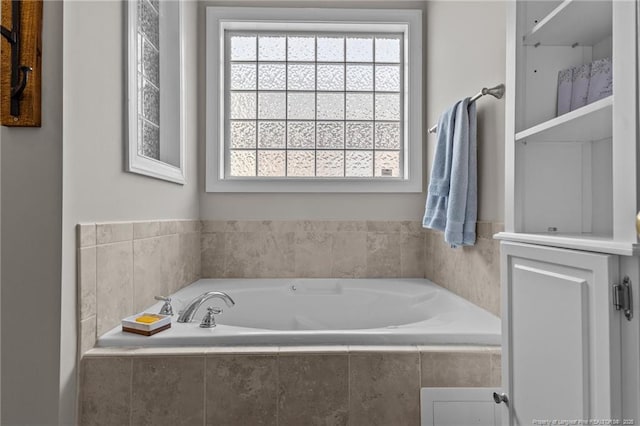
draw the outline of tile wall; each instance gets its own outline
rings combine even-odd
[[[108,349],[91,351],[82,361],[80,384],[82,390],[79,409],[79,423],[83,425],[113,424],[124,425],[154,424],[225,425],[292,425],[341,425],[360,426],[391,425],[418,426],[420,422],[420,387],[471,387],[500,386],[500,350],[495,348],[455,346],[359,347],[338,346],[319,348],[308,347],[220,348],[204,348],[162,353],[142,349],[119,352],[115,357]]]
[[[477,229],[478,238],[475,246],[452,249],[443,240],[441,233],[423,229],[420,222],[407,221],[202,221],[202,276],[206,278],[261,278],[318,277],[373,278],[386,277],[427,278],[497,315],[500,309],[499,244],[491,236],[502,229],[501,223],[479,222]]]
[[[200,278],[200,221],[154,221],[150,222],[127,222],[88,224],[80,224],[77,231],[78,241],[77,257],[78,273],[78,292],[79,350],[80,356],[94,346],[97,337],[119,324],[122,318],[133,314],[154,303],[154,296],[170,294]]]

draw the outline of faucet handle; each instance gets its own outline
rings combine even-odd
[[[209,307],[208,306],[207,311],[200,325],[200,328],[212,328],[216,327],[215,317],[214,316],[215,314],[219,314],[223,312],[223,310],[219,308]]]
[[[163,301],[165,302],[161,309],[159,313],[162,315],[168,315],[173,316],[173,309],[171,303],[171,299],[170,297],[158,296],[154,296],[154,299],[159,301]]]

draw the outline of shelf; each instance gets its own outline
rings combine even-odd
[[[596,141],[611,137],[612,133],[612,115],[613,97],[609,96],[580,108],[517,133],[515,136],[515,141],[522,141],[531,138],[536,140],[551,141]]]
[[[538,23],[529,33],[524,36],[524,45],[571,46],[577,43],[583,46],[592,46],[612,34],[612,1],[574,0],[565,0],[556,8]]]
[[[635,242],[626,242],[614,241],[611,236],[600,236],[589,234],[555,234],[538,233],[534,234],[520,233],[502,232],[494,235],[494,238],[499,240],[529,243],[564,248],[619,255],[632,256],[640,254],[640,245]]]

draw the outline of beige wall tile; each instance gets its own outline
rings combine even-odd
[[[295,277],[295,271],[294,232],[283,233],[261,232],[226,232],[225,237],[225,277],[242,277],[259,278],[282,277]]]
[[[399,233],[402,227],[401,222],[397,221],[366,221],[367,231],[369,232],[392,233]]]
[[[117,222],[119,223],[107,223],[97,224],[96,230],[97,234],[97,244],[106,244],[133,240],[133,223]]]
[[[421,379],[423,387],[486,387],[491,385],[492,366],[491,365],[491,353],[483,352],[421,352]]]
[[[381,426],[392,425],[415,426],[420,425],[420,364],[419,352],[413,353],[362,353],[350,355],[349,388],[349,410],[350,426]]]
[[[122,318],[133,314],[133,242],[121,242],[97,247],[97,303],[96,307],[98,336],[119,324]]]
[[[502,387],[501,362],[501,354],[491,354],[491,372],[489,386],[494,387]]]
[[[409,233],[400,233],[400,276],[406,278],[424,278],[425,274],[425,268],[424,264],[425,260],[425,236],[423,232],[413,232]]]
[[[133,241],[134,271],[133,282],[134,294],[133,299],[135,312],[140,312],[155,302],[154,295],[165,296],[171,294],[178,277],[178,255],[179,251],[178,242],[178,235],[173,235],[142,239]]]
[[[332,233],[324,232],[297,232],[295,235],[295,275],[302,278],[309,277],[329,277],[331,274],[331,263]]]
[[[224,268],[226,252],[225,245],[225,234],[222,232],[216,232],[212,233],[203,233],[201,236],[201,274],[203,278],[220,278],[224,276]]]
[[[367,233],[363,232],[340,231],[334,233],[332,237],[331,264],[331,277],[344,278],[358,278],[366,276]]]
[[[424,256],[431,257],[432,266],[427,266],[427,278],[470,301],[495,314],[500,315],[500,287],[499,252],[495,248],[499,246],[494,240],[486,238],[478,238],[475,246],[452,249],[448,244],[443,241],[442,233],[428,233],[427,238],[429,246]]]
[[[505,223],[499,222],[494,222],[492,225],[492,234],[500,233],[505,231],[504,224]]]
[[[258,221],[240,221],[230,220],[226,222],[225,232],[275,232],[282,233],[295,232],[298,228],[298,221],[272,221],[268,220]]]
[[[201,244],[199,232],[192,232],[178,235],[179,242],[177,255],[179,260],[179,265],[178,278],[175,282],[174,286],[170,286],[170,291],[174,292],[183,287],[199,279],[201,275]]]
[[[350,232],[367,232],[367,221],[332,221],[333,227],[332,231],[343,232],[347,231]]]
[[[423,228],[422,223],[421,221],[401,221],[400,224],[400,232],[405,233],[423,233],[425,232],[425,228]]]
[[[311,220],[296,221],[296,227],[295,231],[299,233],[306,233],[329,232],[335,230],[336,225],[333,221]]]
[[[79,329],[79,350],[81,355],[85,353],[94,347],[96,342],[96,317],[95,315],[81,321],[80,320]]]
[[[169,220],[165,221],[159,221],[159,235],[169,235],[178,233],[178,226],[177,221],[173,220]]]
[[[221,220],[202,220],[201,223],[201,233],[207,233],[224,232],[226,227],[227,221]]]
[[[133,358],[132,397],[132,408],[131,425],[137,425],[202,425],[204,421],[204,357],[161,357]]]
[[[104,425],[128,425],[130,420],[131,398],[131,372],[132,360],[127,358],[108,357],[106,358],[85,358],[81,361],[80,370],[80,382],[79,417],[78,423],[83,426]]]
[[[387,277],[399,277],[401,272],[400,259],[400,233],[367,232],[367,263],[366,276],[370,278]]]
[[[79,286],[78,299],[79,310],[78,314],[80,321],[96,314],[96,293],[97,289],[96,284],[97,275],[96,262],[96,247],[78,248],[78,282]]]
[[[476,234],[477,238],[492,238],[492,223],[490,222],[478,222],[476,226]]]
[[[133,222],[133,238],[136,239],[149,238],[156,237],[160,235],[160,221],[147,221],[143,222]]]
[[[206,425],[241,425],[264,426],[277,425],[277,355],[220,355],[218,356],[208,356],[206,360]]]
[[[279,376],[278,395],[278,422],[279,426],[322,425],[330,425],[339,426],[348,424],[348,354],[332,354],[330,355],[282,355],[278,357]]]
[[[177,232],[182,234],[186,233],[201,232],[201,224],[200,220],[176,220],[177,226]]]
[[[434,265],[433,242],[433,233],[429,231],[425,231],[424,236],[425,257],[424,266],[425,278],[434,281]]]
[[[92,246],[96,245],[96,224],[78,224],[77,227],[77,243],[78,247],[85,247]]]

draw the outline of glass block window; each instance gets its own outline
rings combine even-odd
[[[225,109],[224,113],[225,137],[225,177],[242,179],[279,178],[300,179],[391,179],[404,178],[404,144],[403,55],[403,33],[339,33],[227,31],[225,35]]]
[[[159,2],[155,0],[138,0],[137,29],[137,45],[138,91],[138,153],[143,156],[159,160],[160,156],[160,44],[160,21]]]

